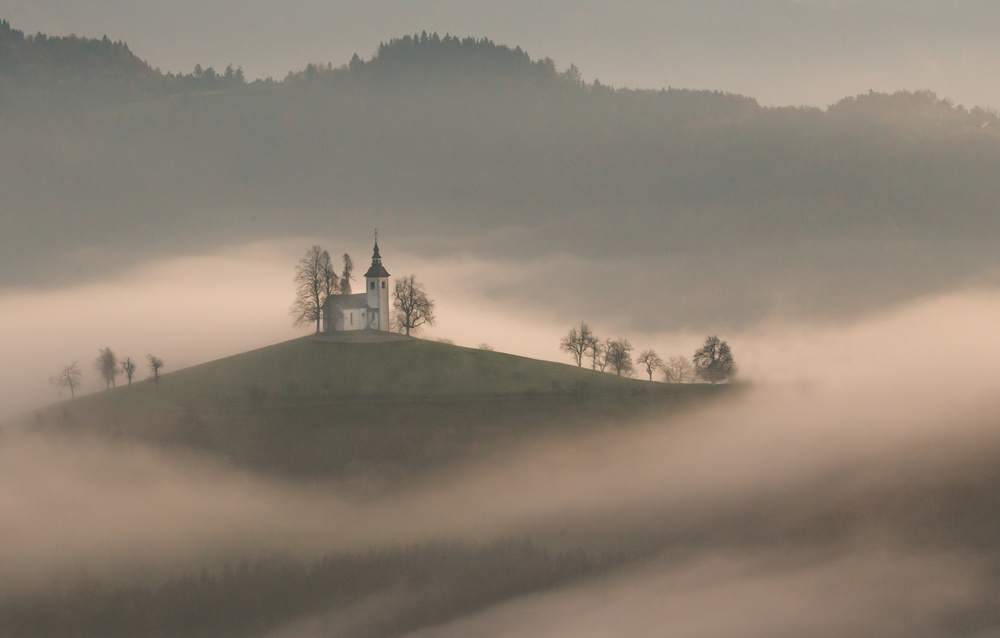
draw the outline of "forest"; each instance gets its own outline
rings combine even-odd
[[[262,635],[299,617],[322,614],[329,629],[342,636],[390,636],[444,621],[506,599],[596,575],[621,563],[618,556],[595,561],[579,550],[553,554],[525,539],[506,539],[483,545],[455,542],[439,542],[360,553],[329,555],[307,563],[284,554],[272,554],[226,566],[216,573],[205,570],[150,585],[114,585],[86,579],[64,588],[0,600],[0,634],[8,636],[149,637],[217,637]],[[379,613],[357,613],[367,606],[378,605]]]
[[[589,273],[592,284],[618,303],[635,297],[629,286],[613,290],[611,282],[638,265],[663,282],[675,304],[641,301],[637,317],[661,317],[679,325],[700,325],[708,316],[744,326],[788,304],[806,318],[852,315],[982,277],[993,269],[999,229],[993,212],[1000,156],[995,112],[955,105],[928,91],[851,96],[827,108],[762,108],[751,98],[712,91],[627,89],[582,82],[575,66],[558,73],[554,62],[484,40],[419,35],[389,40],[367,62],[357,58],[341,66],[311,64],[279,81],[245,79],[237,71],[174,75],[153,71],[122,43],[21,34],[4,23],[0,191],[5,195],[1,285],[58,285],[104,276],[146,259],[282,236],[336,232],[377,215],[418,251],[439,255],[467,249],[486,257],[538,258],[552,254],[615,260],[621,269]],[[584,311],[579,289],[565,272],[566,309]],[[516,301],[533,301],[528,287],[498,291]],[[75,81],[64,85],[58,77],[70,68]],[[754,289],[751,281],[769,281],[767,293]]]

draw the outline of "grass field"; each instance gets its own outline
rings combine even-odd
[[[158,388],[150,379],[68,401],[37,412],[33,420],[38,427],[63,431],[89,431],[161,445],[184,446],[218,454],[250,469],[308,476],[340,476],[360,472],[403,476],[495,450],[539,432],[622,423],[716,395],[726,387],[697,384],[674,385],[626,378],[564,364],[416,339],[369,343],[341,343],[305,337],[162,375]]]

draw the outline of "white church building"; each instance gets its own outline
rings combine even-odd
[[[388,283],[390,275],[383,266],[376,238],[371,266],[365,274],[365,293],[331,295],[327,300],[322,311],[324,332],[350,331],[368,329],[386,331],[390,331],[390,311]]]

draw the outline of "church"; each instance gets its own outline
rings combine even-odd
[[[365,293],[331,295],[327,298],[322,310],[324,332],[336,332],[369,329],[374,330],[389,331],[391,307],[389,301],[388,279],[390,275],[383,266],[376,237],[371,266],[365,274]]]

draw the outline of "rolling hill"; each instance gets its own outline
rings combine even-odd
[[[376,332],[368,335],[369,342],[353,342],[312,335],[162,375],[159,386],[148,380],[67,401],[34,413],[33,428],[63,432],[92,433],[159,445],[178,446],[219,455],[250,469],[302,476],[346,476],[360,473],[392,478],[435,468],[473,455],[488,454],[533,433],[628,422],[656,410],[667,409],[722,392],[725,386],[675,385],[629,379],[574,366]]]

